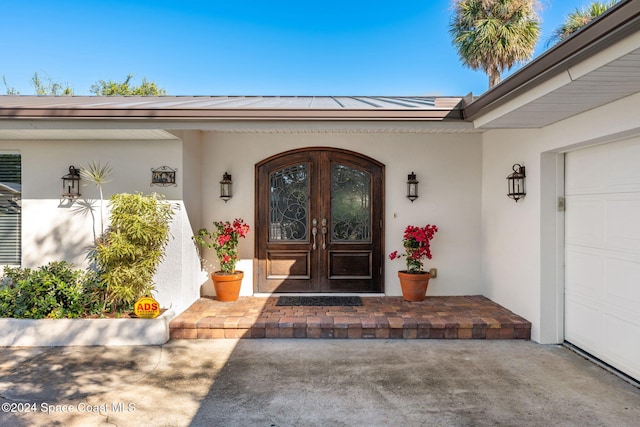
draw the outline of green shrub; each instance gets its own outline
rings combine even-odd
[[[154,288],[153,277],[164,256],[164,249],[168,241],[170,221],[173,213],[170,204],[157,194],[147,195],[122,193],[113,195],[110,200],[110,227],[98,243],[94,255],[101,279],[106,285],[106,298],[111,307],[120,309],[125,305],[130,306],[139,298],[150,293]]]
[[[106,312],[132,311],[134,301],[154,290],[153,277],[164,255],[164,249],[168,240],[170,221],[173,213],[169,203],[157,195],[143,196],[139,194],[117,194],[111,197],[111,224],[109,229],[98,241],[95,250],[89,255],[97,267],[97,271],[74,269],[72,264],[65,262],[54,262],[36,269],[13,267],[5,267],[4,274],[0,279],[0,317],[27,318],[73,318],[100,315]]]
[[[74,269],[72,264],[63,261],[50,263],[37,269],[14,267],[5,267],[3,276],[0,282],[0,317],[27,318],[37,319],[44,318],[75,318],[87,315],[99,314],[105,307],[105,290],[94,273]]]

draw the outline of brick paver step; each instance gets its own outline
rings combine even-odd
[[[203,297],[169,323],[171,339],[254,338],[331,338],[374,339],[530,339],[532,323],[483,296],[446,296],[428,297],[423,302],[406,302],[400,297],[364,297],[362,306],[335,307],[301,306],[288,307],[276,306],[277,297],[241,297],[235,302],[220,302],[213,298]]]

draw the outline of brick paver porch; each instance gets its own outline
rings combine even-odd
[[[277,297],[242,297],[236,302],[226,303],[205,297],[199,299],[191,307],[170,322],[170,339],[247,338],[347,338],[466,339],[530,339],[531,323],[501,306],[482,296],[443,296],[439,297],[428,297],[422,302],[406,302],[400,297],[362,297],[363,306],[350,307],[306,306],[284,307],[276,306]]]

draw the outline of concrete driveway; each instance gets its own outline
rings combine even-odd
[[[640,390],[561,346],[542,346],[528,341],[436,340],[265,340],[175,340],[163,346],[131,347],[0,348],[0,426],[80,426],[97,425],[140,426],[391,426],[637,426],[640,419]]]

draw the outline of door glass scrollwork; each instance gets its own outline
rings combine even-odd
[[[370,207],[371,197],[371,176],[368,172],[340,164],[333,164],[331,172],[331,241],[351,241],[371,241],[371,211]]]
[[[306,241],[308,237],[308,227],[307,223],[309,195],[308,184],[308,168],[306,163],[277,170],[270,174],[270,209],[269,216],[270,226],[269,241]]]

